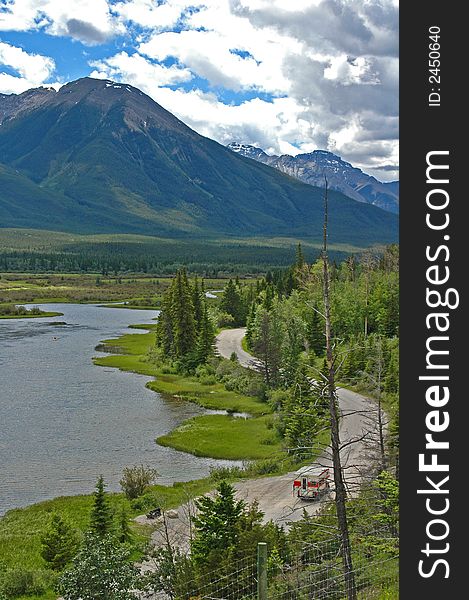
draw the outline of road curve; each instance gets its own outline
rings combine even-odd
[[[346,389],[339,389],[338,394],[341,414],[340,431],[341,443],[344,447],[341,452],[342,465],[349,494],[352,496],[357,494],[362,481],[369,468],[370,459],[375,451],[371,442],[372,438],[376,438],[377,409],[375,404],[365,397]],[[295,477],[295,471],[282,475],[241,481],[235,484],[237,497],[251,503],[256,500],[264,516],[264,522],[271,520],[288,528],[288,524],[302,519],[304,509],[309,514],[317,513],[325,501],[304,501],[292,495],[292,484]],[[177,518],[167,519],[167,528],[159,528],[152,536],[152,541],[155,546],[166,544],[165,531],[173,545],[183,551],[188,551],[190,544],[190,515],[194,513],[193,503],[189,502],[179,507]],[[242,340],[245,334],[245,328],[223,330],[216,338],[216,347],[220,356],[228,358],[235,352],[241,365],[248,368],[254,368],[260,362],[242,348]],[[326,467],[332,467],[330,449],[326,449],[314,464]],[[148,523],[147,519],[143,516],[135,519],[142,523]],[[143,565],[143,569],[152,569],[151,565]]]
[[[351,495],[356,494],[370,459],[371,447],[371,439],[375,437],[376,405],[366,398],[352,391],[341,388],[338,393],[341,416],[340,431],[341,445],[345,446],[341,453],[342,463],[348,490]],[[292,496],[292,484],[296,474],[292,472],[284,475],[239,482],[236,486],[239,496],[249,502],[258,500],[260,509],[264,512],[266,521],[271,519],[279,523],[293,522],[302,518],[303,508],[311,515],[319,510],[321,502],[306,502]],[[260,362],[242,348],[242,340],[245,334],[245,328],[223,330],[216,338],[216,347],[220,356],[228,358],[235,352],[241,365],[248,368],[254,368]],[[332,466],[330,450],[326,449],[316,462],[317,465]]]

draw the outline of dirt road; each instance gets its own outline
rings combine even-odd
[[[345,389],[339,389],[338,394],[341,414],[340,433],[342,448],[341,455],[345,478],[350,495],[358,493],[359,485],[370,459],[370,432],[375,428],[376,418],[376,407],[371,401],[356,393]],[[282,475],[238,482],[235,486],[238,497],[248,502],[258,501],[260,510],[264,512],[264,521],[272,520],[287,527],[289,523],[302,519],[304,509],[310,514],[317,513],[325,499],[321,501],[304,501],[293,496],[292,491],[292,483],[295,478],[295,471]],[[256,365],[257,361],[243,349],[241,343],[245,333],[245,328],[223,330],[216,339],[218,354],[229,359],[233,351],[237,354],[239,362],[245,367],[252,368]],[[189,521],[190,505],[184,505],[178,509],[178,518],[167,519],[168,535],[177,547],[188,550],[190,534]],[[327,467],[332,466],[329,448],[327,448],[314,464]],[[157,546],[162,543],[163,538],[161,529],[153,534],[153,541]]]
[[[342,460],[346,481],[351,494],[357,491],[360,478],[369,460],[369,450],[368,436],[362,439],[372,426],[373,416],[376,412],[376,406],[363,396],[345,389],[340,389],[338,393],[341,413],[340,434],[342,444],[351,443],[342,450]],[[301,519],[304,508],[311,514],[317,512],[321,504],[320,502],[306,502],[292,496],[292,484],[296,474],[292,472],[281,476],[244,481],[235,485],[239,496],[250,502],[257,499],[265,515],[264,519],[284,524]],[[244,367],[253,368],[258,362],[242,348],[242,340],[245,334],[245,328],[223,330],[217,337],[217,350],[222,357],[229,358],[234,351]],[[317,465],[332,466],[329,450],[326,450],[317,461]]]

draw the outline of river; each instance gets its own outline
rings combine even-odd
[[[42,310],[63,312],[63,316],[32,319],[0,320],[0,515],[7,510],[62,495],[72,495],[92,492],[97,476],[102,474],[110,490],[118,490],[123,467],[142,463],[152,465],[160,475],[158,482],[164,484],[207,476],[211,466],[231,463],[196,457],[157,445],[153,440],[175,428],[185,419],[208,412],[198,406],[182,400],[164,397],[147,389],[144,384],[151,378],[93,365],[92,357],[102,355],[94,349],[101,340],[114,338],[124,333],[139,333],[139,330],[128,330],[129,324],[148,323],[157,315],[156,311],[104,308],[97,305],[47,304],[39,306]]]

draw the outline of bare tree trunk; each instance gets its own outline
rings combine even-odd
[[[383,416],[382,405],[382,375],[384,359],[383,354],[382,341],[381,336],[377,342],[377,383],[378,417],[379,438],[379,442],[381,458],[381,469],[386,471],[387,463]]]
[[[323,294],[325,314],[326,361],[327,365],[327,396],[329,401],[332,455],[335,490],[335,500],[339,529],[342,541],[342,553],[347,600],[356,600],[357,596],[350,541],[348,527],[346,505],[346,490],[341,462],[340,453],[339,418],[337,402],[337,395],[335,381],[335,368],[332,343],[330,297],[330,278],[327,248],[328,204],[328,183],[326,178],[325,183],[323,241]]]

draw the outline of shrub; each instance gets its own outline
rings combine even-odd
[[[151,493],[147,493],[132,500],[131,505],[132,510],[135,510],[144,512],[150,509],[156,508],[158,506],[158,502],[155,496]]]
[[[123,468],[123,476],[120,482],[121,487],[127,498],[130,500],[134,499],[144,494],[145,490],[153,483],[154,483],[158,475],[156,470],[149,466],[145,466],[142,464]]]
[[[35,571],[16,568],[6,570],[2,577],[2,591],[7,598],[14,598],[25,595],[39,595],[45,593],[45,588],[44,584],[41,580],[40,574]]]

